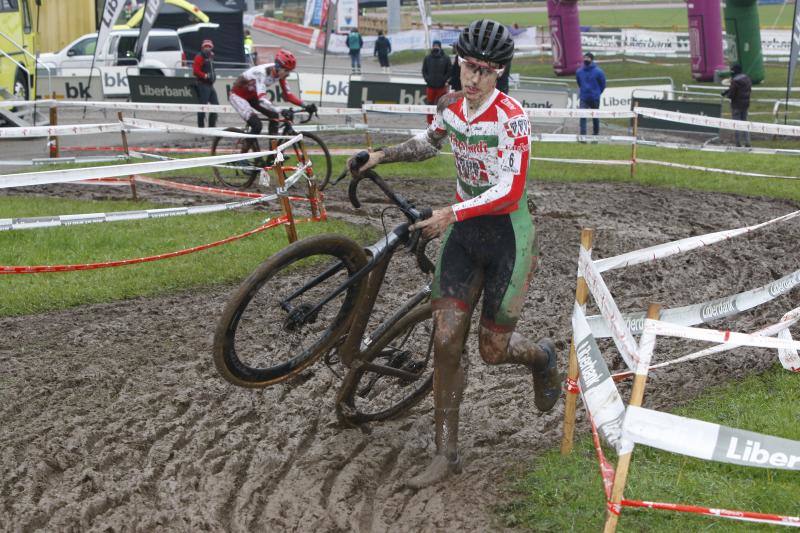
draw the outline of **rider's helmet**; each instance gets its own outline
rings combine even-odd
[[[497,21],[486,19],[482,19],[473,22],[461,31],[455,47],[457,54],[461,57],[469,57],[505,66],[512,60],[514,51],[514,43],[510,34],[506,27]]]
[[[275,56],[275,64],[276,68],[282,68],[291,71],[295,69],[297,64],[296,58],[293,53],[289,51],[284,49],[280,49]]]

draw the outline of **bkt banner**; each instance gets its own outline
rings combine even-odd
[[[379,82],[369,81],[351,80],[349,84],[347,106],[351,108],[359,108],[364,104],[389,104],[422,105],[427,104],[425,97],[426,91],[426,85],[422,83]]]

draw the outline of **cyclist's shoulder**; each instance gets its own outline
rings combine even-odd
[[[452,111],[456,111],[460,108],[463,98],[463,94],[460,90],[455,92],[450,92],[440,97],[437,103],[436,109],[438,113],[443,113],[446,109],[450,109]]]
[[[521,103],[512,97],[503,93],[499,93],[496,98],[494,104],[498,112],[498,120],[503,122],[512,119],[516,119],[522,117],[527,118],[527,115]]]

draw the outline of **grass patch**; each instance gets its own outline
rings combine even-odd
[[[7,275],[0,278],[0,288],[4,296],[0,301],[0,316],[22,315],[92,303],[172,292],[199,286],[238,282],[267,257],[286,246],[285,229],[278,227],[234,243],[172,259],[130,266],[77,272]],[[253,229],[278,212],[248,211],[160,219],[6,232],[0,233],[0,265],[42,265],[88,263],[149,256],[178,250],[215,241]],[[116,211],[160,207],[142,202],[101,202],[75,201],[45,198],[0,197],[0,212],[10,217]],[[342,233],[362,242],[371,237],[369,228],[332,220],[325,223],[310,223],[297,225],[299,237],[328,232]]]
[[[686,30],[689,25],[685,6],[671,8],[633,9],[582,10],[580,14],[580,25],[602,28],[634,27],[667,30]],[[793,14],[792,9],[788,8],[781,10],[781,5],[758,5],[759,18],[762,29],[771,29],[775,27],[781,29],[791,29]],[[491,12],[490,17],[502,23],[510,25],[516,23],[522,26],[548,26],[547,12]],[[463,26],[480,17],[477,14],[480,6],[476,1],[476,13],[436,13],[433,17],[434,22]]]
[[[795,472],[743,467],[699,460],[639,446],[635,449],[625,497],[632,499],[691,504],[787,515],[800,515],[800,504],[795,496],[800,474]],[[504,525],[538,531],[600,531],[605,515],[605,501],[598,465],[590,437],[585,436],[577,440],[573,453],[565,459],[556,449],[536,458],[530,470],[511,483],[516,496],[510,503],[497,507],[495,511]],[[800,441],[800,418],[796,411],[797,376],[776,366],[768,372],[707,390],[702,396],[685,407],[675,410],[675,414]],[[624,508],[618,531],[742,531],[767,530],[771,527],[673,512]],[[613,452],[608,460],[617,461]]]

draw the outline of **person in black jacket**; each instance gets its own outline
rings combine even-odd
[[[427,86],[426,91],[426,100],[429,105],[436,105],[439,98],[448,92],[448,84],[450,68],[450,60],[447,54],[442,50],[441,41],[435,40],[432,44],[431,52],[423,59],[422,74]],[[427,115],[427,121],[429,125],[432,121],[433,115]]]
[[[731,100],[732,119],[737,120],[746,121],[747,119],[752,89],[752,82],[748,75],[742,71],[741,65],[737,63],[731,66],[730,70],[732,75],[730,85],[728,89],[721,94],[727,97]],[[735,134],[736,147],[740,147],[743,139],[745,147],[751,147],[750,131],[745,131],[741,132],[737,130]]]
[[[374,56],[377,56],[383,73],[389,73],[390,71],[389,55],[391,52],[391,44],[388,38],[379,29],[374,48]]]

